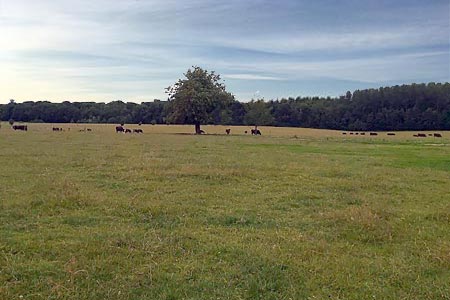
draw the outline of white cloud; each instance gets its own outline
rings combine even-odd
[[[234,79],[249,80],[272,80],[276,81],[279,80],[283,80],[282,78],[278,77],[269,76],[250,74],[224,74],[223,77],[226,78]]]
[[[447,66],[450,62],[448,52],[440,51],[422,52],[381,56],[373,58],[343,59],[332,59],[324,61],[277,62],[255,63],[239,63],[228,67],[239,69],[252,69],[255,73],[274,74],[273,77],[282,76],[291,80],[298,80],[310,78],[318,78],[323,77],[371,83],[378,82],[383,82],[393,80],[405,80],[427,76],[429,78],[440,75],[436,73],[436,67],[446,60]],[[447,81],[450,81],[450,75],[447,68]]]
[[[212,42],[218,45],[229,47],[278,53],[283,54],[294,53],[304,51],[324,50],[335,51],[376,50],[417,47],[431,45],[443,45],[448,44],[448,27],[447,34],[440,34],[436,35],[436,32],[441,32],[444,30],[441,26],[435,25],[435,26],[411,28],[399,28],[392,30],[354,30],[353,32],[339,33],[326,33],[322,32],[312,33],[297,33],[293,32],[283,33],[279,33],[275,35],[248,36],[238,39],[215,37],[211,37],[210,40],[205,40],[204,43]]]

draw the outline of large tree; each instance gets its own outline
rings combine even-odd
[[[213,71],[210,72],[194,65],[193,69],[189,69],[185,74],[186,79],[180,79],[173,85],[167,88],[167,92],[169,95],[170,111],[169,118],[170,122],[189,124],[195,125],[195,131],[197,135],[202,132],[200,128],[200,124],[206,124],[213,121],[213,111],[220,109],[224,109],[230,106],[234,101],[234,96],[230,93],[226,91],[225,86],[221,81],[220,76]]]

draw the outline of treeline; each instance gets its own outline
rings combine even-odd
[[[267,101],[256,100],[246,103],[234,101],[229,107],[219,108],[213,112],[211,124],[236,125],[267,125],[352,130],[450,130],[450,83],[430,83],[385,87],[377,89],[356,90],[338,98],[306,97],[301,97]],[[170,117],[171,103],[167,101],[144,102],[140,104],[117,101],[106,103],[84,102],[75,102],[51,103],[46,101],[15,103],[12,99],[9,104],[0,105],[0,116],[3,121],[13,120],[23,122],[67,123],[127,123],[164,124],[171,123]]]

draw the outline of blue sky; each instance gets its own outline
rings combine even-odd
[[[20,102],[28,100],[71,101],[99,101],[106,102],[117,100],[140,102],[167,98],[163,90],[175,82],[193,64],[221,74],[229,91],[240,101],[247,101],[253,98],[271,99],[292,96],[339,96],[348,90],[416,82],[450,82],[450,5],[448,0],[379,0],[375,1],[353,0],[281,0],[275,1],[213,0],[123,0],[119,1],[105,0],[0,0],[0,104],[13,99]]]

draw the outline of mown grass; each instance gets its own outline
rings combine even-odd
[[[196,136],[167,134],[175,129],[145,130],[143,135],[114,134],[112,126],[97,125],[92,132],[52,132],[43,124],[28,132],[13,132],[3,126],[0,135],[0,299],[353,299],[450,299],[450,143],[448,139],[369,138],[345,138],[332,133],[261,136]]]

